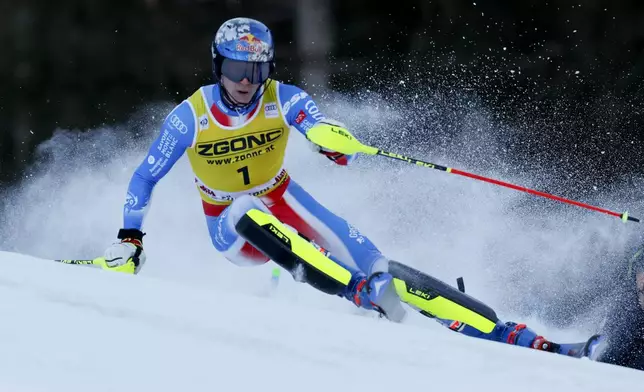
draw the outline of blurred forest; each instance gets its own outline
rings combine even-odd
[[[545,124],[561,124],[571,132],[558,139],[565,154],[566,144],[591,138],[597,143],[612,142],[614,148],[642,141],[641,99],[644,64],[644,3],[640,0],[404,0],[380,5],[373,1],[359,0],[24,0],[17,2],[3,1],[0,17],[0,41],[3,53],[0,57],[0,183],[15,181],[30,162],[35,145],[50,137],[56,128],[87,130],[124,121],[143,105],[157,101],[180,101],[201,85],[211,83],[210,41],[220,24],[230,17],[245,16],[261,19],[273,30],[277,43],[277,79],[298,83],[311,92],[329,89],[350,93],[366,88],[390,93],[398,81],[438,88],[458,88],[472,92],[504,119],[539,119]],[[643,154],[633,154],[634,165],[641,168]],[[555,128],[543,127],[544,138]]]

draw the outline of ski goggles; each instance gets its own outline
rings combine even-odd
[[[223,76],[236,83],[240,83],[243,79],[247,79],[252,84],[262,84],[269,78],[270,74],[271,66],[269,62],[250,62],[234,60],[225,58],[222,62],[221,68],[221,72]]]

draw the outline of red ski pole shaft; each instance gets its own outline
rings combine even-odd
[[[377,155],[381,155],[387,157],[407,162],[413,164],[463,176],[469,178],[478,180],[505,187],[538,196],[588,209],[620,218],[624,222],[628,221],[639,222],[641,221],[637,218],[629,216],[628,212],[620,213],[576,201],[558,196],[516,185],[506,182],[486,177],[456,169],[427,162],[382,150],[378,150]]]

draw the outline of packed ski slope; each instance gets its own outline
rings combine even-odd
[[[482,341],[455,334],[416,313],[403,325],[394,325],[357,309],[344,300],[319,293],[284,274],[276,291],[270,291],[270,265],[249,269],[234,266],[217,254],[211,245],[187,160],[183,158],[156,188],[144,228],[147,263],[138,276],[125,276],[82,267],[61,265],[43,259],[97,257],[112,242],[121,224],[121,210],[131,173],[143,158],[159,122],[171,107],[165,105],[139,114],[135,120],[146,124],[146,136],[134,142],[110,127],[87,133],[64,130],[39,147],[38,166],[18,187],[0,190],[0,251],[0,289],[0,391],[169,391],[186,390],[291,391],[441,389],[476,391],[506,388],[523,391],[584,391],[637,390],[644,382],[643,372]],[[449,282],[464,275],[468,292],[493,307],[502,319],[526,323],[555,342],[579,341],[593,334],[602,315],[602,299],[594,289],[616,262],[603,256],[620,252],[635,233],[617,220],[543,202],[519,193],[417,167],[361,156],[351,168],[342,168],[311,152],[301,136],[294,133],[285,159],[292,176],[324,205],[349,220],[391,257]],[[321,103],[327,114],[346,121],[356,134],[377,142],[384,148],[413,155],[547,191],[550,177],[516,175],[521,171],[500,159],[502,145],[482,114],[469,112],[448,142],[435,138],[426,145],[405,144],[404,134],[395,132],[405,114],[378,100],[360,104],[337,97],[333,104]],[[631,207],[628,197],[601,189],[596,199],[583,201],[609,207]]]
[[[643,372],[468,338],[445,330],[408,325],[396,325],[379,319],[285,303],[269,298],[195,287],[142,276],[128,276],[82,267],[55,264],[49,261],[3,252],[0,257],[0,311],[3,321],[0,325],[0,391],[204,391],[208,390],[267,391],[326,391],[330,389],[379,391],[412,389],[435,390],[451,389],[466,390],[510,389],[524,391],[585,391],[636,390],[644,381]]]

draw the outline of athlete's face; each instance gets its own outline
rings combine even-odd
[[[224,87],[228,93],[237,103],[244,104],[248,104],[257,90],[260,86],[260,84],[251,84],[247,78],[242,79],[242,81],[238,83],[232,81],[226,77],[222,75],[222,82]]]

